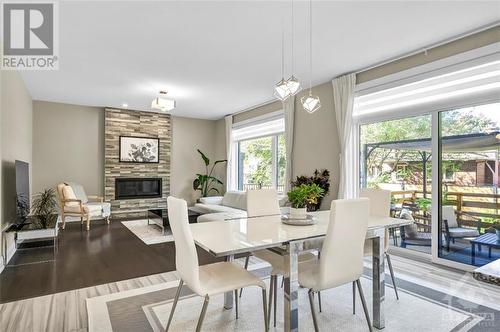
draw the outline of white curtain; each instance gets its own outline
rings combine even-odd
[[[352,119],[354,99],[354,90],[356,82],[356,77],[354,73],[338,77],[332,81],[333,87],[333,93],[334,107],[337,123],[340,147],[341,152],[339,156],[340,168],[340,179],[338,195],[339,198],[352,198],[357,196],[357,180],[358,176],[357,171],[356,160],[355,137],[352,132]]]
[[[289,191],[291,186],[292,175],[292,157],[293,153],[294,133],[294,125],[295,103],[295,98],[288,98],[283,104],[284,115],[285,123],[285,140],[286,158],[285,181],[285,193]]]
[[[232,190],[236,190],[235,168],[233,165],[234,160],[233,155],[233,132],[232,134],[233,116],[229,115],[225,117],[225,123],[226,143],[227,161],[226,166],[227,164],[226,175],[226,191]]]

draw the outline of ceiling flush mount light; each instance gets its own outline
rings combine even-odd
[[[291,0],[291,70],[292,74],[290,78],[286,81],[287,86],[291,96],[293,96],[297,94],[301,89],[301,85],[299,81],[294,75],[294,5],[293,0]]]
[[[309,3],[309,41],[310,71],[309,94],[301,98],[301,102],[303,106],[304,110],[305,110],[309,113],[313,113],[321,108],[321,103],[319,97],[312,95],[312,0],[310,0]]]
[[[169,111],[173,110],[176,106],[176,104],[175,100],[167,99],[159,97],[158,97],[153,100],[151,104],[151,108],[163,111]],[[167,92],[165,91],[160,91],[159,94],[163,96],[167,94]]]

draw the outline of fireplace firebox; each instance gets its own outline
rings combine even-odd
[[[162,197],[162,178],[115,178],[115,199],[119,200],[128,199],[153,198],[157,198]]]

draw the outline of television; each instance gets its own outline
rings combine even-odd
[[[30,211],[30,199],[29,176],[29,165],[27,162],[16,160],[15,163],[15,170],[16,192],[16,215],[17,213],[16,224],[25,223]]]

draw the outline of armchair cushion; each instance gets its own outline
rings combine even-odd
[[[459,227],[456,215],[453,206],[443,206],[442,209],[442,218],[443,220],[447,220],[449,229],[450,228],[454,228]]]
[[[89,203],[88,202],[88,198],[84,189],[83,186],[77,183],[71,182],[67,182],[66,185],[71,187],[77,199],[81,200],[83,204]]]
[[[455,238],[472,237],[476,237],[480,235],[477,229],[467,228],[457,227],[453,227],[455,228],[449,228],[449,233],[450,237]]]
[[[65,200],[76,200],[77,198],[71,186],[65,185],[63,189],[63,195]],[[68,207],[76,207],[78,210],[79,212],[80,203],[76,202],[65,202],[65,206]]]
[[[416,238],[418,234],[418,226],[415,224],[410,224],[412,225],[407,225],[402,228],[404,228],[405,236],[409,238]],[[400,216],[401,219],[409,220],[414,221],[413,215],[410,211],[406,209],[402,209]]]

